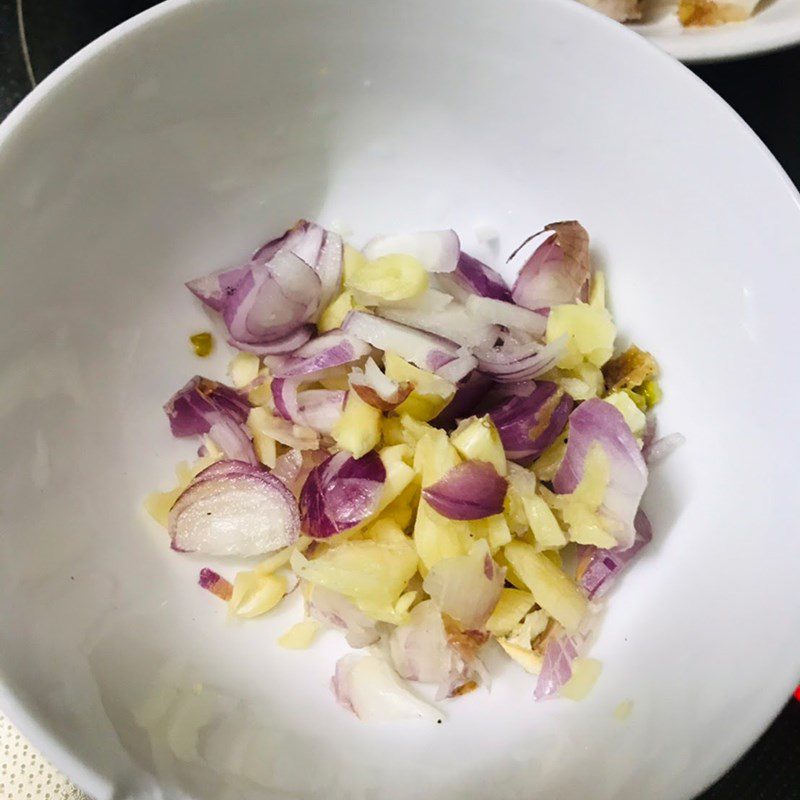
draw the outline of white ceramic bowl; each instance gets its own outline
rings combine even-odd
[[[647,0],[643,20],[630,27],[682,61],[689,63],[711,62],[761,54],[800,43],[800,0],[762,0],[753,17],[743,22],[713,27],[685,29],[681,26],[677,17],[677,0]]]
[[[571,2],[507,0],[386,1],[204,0],[169,2],[125,24],[79,54],[42,84],[0,127],[0,233],[3,285],[0,297],[0,449],[3,460],[0,580],[0,704],[36,745],[96,799],[199,798],[558,798],[688,798],[724,771],[773,717],[800,671],[796,465],[797,379],[790,349],[797,336],[799,197],[771,156],[733,112],[681,66],[627,30]],[[454,226],[477,254],[476,227],[496,226],[504,252],[547,220],[576,217],[589,228],[623,334],[657,353],[663,367],[662,431],[682,430],[689,443],[654,474],[645,502],[658,538],[614,594],[594,653],[606,666],[588,701],[532,703],[532,680],[511,664],[497,666],[494,687],[446,704],[447,724],[362,725],[334,704],[327,683],[342,643],[331,633],[305,653],[279,650],[274,639],[300,616],[296,606],[250,624],[229,624],[220,603],[195,585],[202,559],[174,553],[140,508],[145,492],[169,484],[173,463],[193,448],[170,439],[160,404],[196,370],[221,376],[225,357],[203,364],[189,353],[187,336],[208,323],[181,284],[185,279],[240,258],[299,216],[351,225],[356,241],[378,230]],[[612,712],[630,698],[633,714],[621,723]]]

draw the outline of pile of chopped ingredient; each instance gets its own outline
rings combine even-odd
[[[703,27],[720,25],[747,20],[754,14],[759,4],[759,0],[678,0],[677,18],[683,27]],[[639,21],[648,10],[646,0],[579,0],[584,4],[620,22]]]
[[[653,356],[633,346],[614,357],[615,327],[606,305],[603,274],[591,271],[588,233],[575,221],[549,224],[512,254],[521,266],[511,289],[497,272],[464,252],[454,230],[374,237],[360,252],[315,223],[303,221],[257,250],[248,262],[190,282],[187,287],[222,320],[228,342],[239,351],[229,365],[230,386],[196,375],[165,406],[173,435],[200,439],[199,460],[179,466],[176,489],[147,498],[147,509],[169,532],[173,550],[218,556],[269,557],[229,581],[208,568],[200,573],[200,585],[228,603],[230,614],[244,619],[268,613],[296,588],[303,594],[305,617],[277,640],[285,648],[308,648],[320,626],[339,628],[353,648],[368,650],[346,656],[337,663],[332,686],[338,701],[365,721],[407,716],[440,719],[442,713],[410,691],[408,680],[437,686],[437,700],[462,695],[489,681],[481,651],[497,645],[536,679],[534,697],[584,697],[599,674],[600,663],[584,656],[599,601],[653,533],[639,505],[648,480],[647,462],[676,444],[672,437],[656,442],[650,409],[661,397]],[[191,338],[199,356],[212,350],[209,335]]]

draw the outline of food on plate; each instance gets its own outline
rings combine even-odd
[[[683,27],[704,27],[744,21],[753,15],[760,0],[730,0],[726,2],[719,2],[715,0],[678,0],[677,9],[677,17]],[[620,22],[638,21],[647,9],[647,0],[579,0],[584,4]]]
[[[637,346],[615,352],[616,327],[606,304],[604,275],[591,269],[588,232],[575,220],[548,225],[511,254],[519,263],[518,278],[510,287],[496,270],[464,252],[454,230],[373,237],[361,251],[315,223],[303,221],[258,249],[248,262],[190,281],[187,288],[218,318],[219,330],[235,351],[228,368],[229,383],[195,375],[164,406],[173,436],[197,442],[197,461],[178,466],[176,488],[147,497],[146,508],[167,530],[173,551],[215,557],[259,558],[259,562],[231,569],[231,580],[205,566],[198,584],[227,604],[231,618],[246,619],[267,614],[292,594],[302,599],[304,615],[277,639],[281,648],[296,650],[311,647],[320,628],[336,628],[359,654],[346,655],[335,667],[331,686],[338,701],[365,722],[406,717],[442,721],[442,712],[431,704],[489,686],[484,654],[493,646],[535,677],[532,696],[582,699],[600,675],[601,663],[587,656],[600,603],[653,535],[640,503],[648,480],[648,461],[679,444],[675,435],[655,442],[652,408],[660,399],[657,362]],[[434,698],[417,697],[415,683],[434,685]],[[206,356],[211,335],[196,343],[198,356]]]

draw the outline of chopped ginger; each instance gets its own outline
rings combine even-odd
[[[367,295],[379,301],[395,302],[414,298],[425,292],[428,287],[428,273],[416,258],[408,255],[397,254],[384,256],[373,261],[366,261],[353,268],[346,279],[347,288]]]
[[[319,333],[324,333],[339,328],[350,311],[356,308],[356,304],[354,300],[351,292],[345,290],[335,297],[325,309],[321,313],[317,326]]]
[[[599,368],[612,357],[616,328],[608,311],[604,308],[598,308],[588,305],[578,303],[555,306],[551,308],[547,324],[546,339],[549,344],[567,335],[567,351],[558,363],[559,368],[572,369],[578,366],[584,359]]]
[[[255,571],[245,571],[237,573],[234,580],[232,597],[229,602],[229,611],[231,615],[244,618],[250,618],[262,615],[276,606],[288,591],[286,577],[272,574],[262,575]]]
[[[295,624],[277,640],[278,645],[286,649],[305,649],[309,647],[313,641],[319,628],[319,623],[314,620],[308,619]]]
[[[576,701],[583,700],[590,692],[597,680],[602,670],[602,664],[599,660],[590,658],[576,658],[572,663],[572,674],[570,678],[561,688],[559,692],[560,696]]]
[[[339,447],[353,454],[354,458],[360,458],[371,450],[380,442],[381,434],[381,412],[377,409],[363,401],[356,392],[349,392],[343,412],[333,428],[332,435]]]
[[[247,386],[255,380],[258,376],[260,368],[260,360],[258,356],[252,353],[246,352],[239,352],[231,361],[228,366],[228,374],[231,378],[231,381],[236,388],[241,389]]]
[[[542,553],[537,552],[533,546],[516,540],[504,548],[505,557],[533,595],[538,604],[570,633],[577,630],[587,610],[587,601],[574,583]]]

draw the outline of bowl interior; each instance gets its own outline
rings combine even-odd
[[[768,153],[727,107],[680,67],[635,36],[572,3],[460,0],[436,2],[203,0],[171,3],[132,22],[58,73],[6,123],[0,135],[0,331],[0,445],[6,472],[0,488],[0,671],[3,701],[28,733],[95,798],[232,797],[428,798],[433,797],[674,798],[691,796],[733,760],[775,712],[798,667],[800,607],[792,582],[798,555],[797,494],[790,489],[791,438],[798,416],[780,345],[795,329],[788,306],[799,286],[792,265],[800,248],[798,197]],[[170,484],[174,461],[192,456],[192,446],[171,440],[160,405],[195,372],[224,376],[224,346],[206,363],[191,355],[186,337],[210,324],[181,282],[239,259],[300,216],[349,229],[356,244],[377,231],[455,227],[467,250],[498,265],[520,240],[552,219],[578,218],[592,234],[595,262],[605,268],[621,336],[655,352],[663,368],[662,432],[682,431],[689,443],[654,472],[645,502],[657,539],[611,597],[594,654],[605,662],[602,677],[588,701],[532,704],[533,679],[500,659],[493,661],[494,687],[445,704],[446,724],[362,725],[335,705],[327,685],[343,643],[328,633],[308,652],[281,651],[274,640],[300,617],[299,600],[265,619],[232,625],[217,600],[196,588],[197,571],[210,562],[231,575],[232,565],[175,553],[140,509],[145,493]],[[486,225],[498,231],[498,247],[479,243],[477,232]],[[612,712],[630,698],[634,713],[622,724]]]

